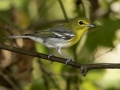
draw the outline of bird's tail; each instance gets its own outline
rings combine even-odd
[[[14,36],[10,36],[4,37],[4,39],[8,39],[19,38],[29,38],[29,36],[26,36],[22,35],[24,36],[20,35],[16,35]]]

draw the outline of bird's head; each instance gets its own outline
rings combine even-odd
[[[93,28],[97,26],[96,25],[91,23],[92,22],[88,19],[84,17],[80,18],[78,18],[70,22],[69,21],[69,26],[73,29],[75,30],[73,31],[78,31],[78,29],[81,33],[81,31],[85,31],[89,29],[89,28]]]

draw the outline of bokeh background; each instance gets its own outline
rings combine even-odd
[[[27,50],[40,52],[42,53],[49,54],[48,49],[40,44],[28,39],[11,39],[13,40],[3,39],[3,38],[10,35],[16,35],[28,33],[32,33],[43,29],[53,27],[58,24],[69,22],[69,21],[78,17],[86,17],[90,19],[94,23],[98,26],[96,27],[98,28],[92,29],[85,33],[80,41],[75,45],[69,48],[61,50],[66,54],[74,58],[75,61],[81,63],[120,63],[120,0],[0,0],[0,43],[2,43]],[[87,75],[84,77],[79,70],[73,67],[65,65],[55,62],[52,64],[48,61],[42,59],[21,54],[15,53],[5,50],[1,49],[0,52],[0,90],[120,90],[120,69],[105,69],[93,70],[89,71]],[[54,49],[53,51],[57,57],[58,56]]]

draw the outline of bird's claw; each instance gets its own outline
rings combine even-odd
[[[55,54],[51,53],[48,55],[48,59]]]
[[[48,60],[51,56],[54,56],[53,52],[52,54],[51,52],[48,56]],[[50,64],[54,63],[52,62],[54,61],[50,61]]]
[[[67,62],[66,60],[66,66],[68,62],[73,61],[75,61],[71,58],[68,58]]]

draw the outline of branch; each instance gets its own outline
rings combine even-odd
[[[0,43],[0,49],[4,49],[10,51],[23,54],[36,57],[44,59],[44,60],[49,60],[55,62],[53,61],[61,63],[66,64],[66,60],[68,59],[61,58],[54,56],[52,56],[48,59],[48,55],[40,53],[27,50],[25,50],[11,46],[3,44]],[[86,75],[89,70],[96,69],[120,69],[120,64],[116,63],[111,63],[113,64],[109,63],[105,63],[93,64],[81,64],[73,61],[69,61],[71,62],[68,62],[68,65],[72,66],[81,70],[81,72],[85,77]]]
[[[82,4],[84,9],[85,15],[89,20],[90,18],[90,5],[88,4],[88,0],[81,0]]]

